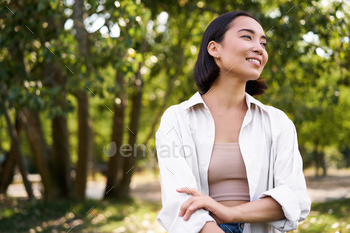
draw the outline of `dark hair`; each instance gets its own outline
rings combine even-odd
[[[212,21],[209,25],[204,33],[201,44],[199,52],[197,61],[195,66],[194,75],[195,82],[201,94],[205,94],[209,90],[210,86],[218,76],[220,72],[220,69],[215,62],[213,57],[208,53],[207,48],[210,41],[214,41],[218,43],[222,42],[223,39],[226,32],[229,30],[231,22],[238,16],[245,16],[250,17],[257,21],[260,24],[259,20],[247,12],[241,11],[233,11],[222,15]],[[267,83],[260,78],[257,80],[251,80],[247,81],[246,86],[246,92],[251,95],[259,95],[264,94],[268,87]]]

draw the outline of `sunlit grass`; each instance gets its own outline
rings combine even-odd
[[[88,200],[84,202],[64,201],[57,201],[44,204],[40,202],[29,203],[28,201],[20,201],[13,199],[9,199],[6,203],[2,203],[0,214],[0,232],[87,232],[113,232],[117,233],[122,232],[129,233],[133,232],[156,233],[165,232],[156,220],[156,216],[161,207],[159,203],[144,202],[136,200],[129,199],[121,201],[106,201]]]
[[[161,208],[160,202],[145,202],[137,200],[128,199],[119,201],[108,201],[88,200],[84,202],[64,201],[57,201],[44,204],[40,201],[32,202],[22,201],[15,199],[7,199],[1,204],[0,219],[0,232],[87,232],[143,233],[163,233],[165,231],[156,220],[156,216]],[[293,233],[341,233],[350,232],[350,199],[322,203],[317,203],[312,205],[312,211],[307,219],[301,223],[298,230],[293,231]]]
[[[350,232],[350,199],[344,199],[346,200],[341,200],[323,203],[316,203],[312,205],[312,210],[310,214],[306,220],[301,223],[298,230],[292,232],[309,233],[341,233]]]

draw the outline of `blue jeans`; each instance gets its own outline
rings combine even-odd
[[[218,224],[219,227],[226,233],[242,233],[243,231],[243,227],[242,229],[241,223],[227,223],[225,224]]]

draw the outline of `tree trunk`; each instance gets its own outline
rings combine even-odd
[[[54,170],[55,176],[56,181],[57,181],[60,188],[60,196],[65,198],[69,198],[71,193],[71,185],[70,170],[69,151],[67,138],[68,138],[67,122],[66,117],[62,116],[55,116],[52,121],[52,131],[53,145],[52,147],[53,159],[55,166]]]
[[[6,100],[4,104],[3,102],[4,108],[4,113],[5,117],[8,127],[9,134],[11,138],[14,145],[14,152],[16,156],[16,164],[18,165],[21,175],[22,175],[23,183],[27,192],[28,196],[30,200],[35,198],[33,194],[31,183],[27,178],[28,173],[25,166],[24,159],[21,153],[20,148],[20,144],[19,137],[15,128],[12,124],[11,119],[11,114],[9,110],[9,104]]]
[[[42,183],[44,187],[44,200],[55,200],[59,195],[59,188],[51,172],[54,167],[50,155],[50,148],[47,146],[42,129],[40,117],[38,112],[34,110],[25,109],[18,114],[24,127],[27,137],[28,142],[33,155],[36,167],[41,177]]]
[[[11,142],[11,148],[9,152],[7,154],[6,152],[6,157],[5,161],[1,164],[2,168],[0,175],[0,194],[6,194],[8,186],[12,183],[13,179],[16,162],[15,157],[16,157],[14,149],[14,144],[15,143]]]
[[[11,146],[10,150],[7,154],[5,160],[1,165],[2,168],[0,172],[0,193],[2,194],[6,194],[7,189],[10,184],[12,183],[15,169],[16,162],[15,145],[14,141],[11,141]],[[16,131],[18,136],[20,137],[20,129],[21,131],[20,123],[17,116],[16,115],[15,125]]]
[[[78,89],[74,95],[77,97],[78,103],[78,160],[76,169],[75,192],[75,197],[81,199],[85,199],[85,194],[88,171],[88,161],[92,158],[92,154],[93,150],[92,145],[93,141],[92,136],[92,121],[90,120],[88,95],[87,95],[85,90]],[[76,0],[74,4],[73,18],[75,21],[74,28],[76,29],[76,33],[75,37],[78,44],[80,53],[84,58],[84,60],[88,62],[88,39],[85,33],[85,29],[86,28],[82,27],[84,18],[84,0]]]
[[[345,146],[347,147],[344,149],[343,155],[345,162],[345,168],[350,168],[350,148],[349,146]]]
[[[124,76],[121,70],[117,69],[116,78],[116,82],[120,88],[117,95],[120,100],[119,105],[118,103],[114,104],[113,126],[112,130],[111,141],[116,143],[117,149],[120,148],[123,142],[124,126],[124,114],[126,103],[125,104],[126,98],[126,94],[124,84]],[[122,169],[123,158],[121,154],[119,149],[113,157],[111,154],[108,156],[111,156],[108,163],[107,178],[107,182],[106,187],[105,194],[104,198],[112,198],[118,196],[119,186],[119,181],[121,180],[123,172]]]
[[[78,43],[80,53],[84,56],[85,59],[87,59],[88,51],[88,39],[85,31],[85,27],[83,22],[84,20],[84,10],[85,12],[84,0],[75,0],[75,2],[73,8],[73,12],[74,28],[76,31],[75,38]]]
[[[138,127],[142,103],[143,85],[142,77],[140,71],[142,65],[143,64],[139,63],[139,67],[136,75],[134,92],[132,95],[132,108],[130,120],[129,144],[132,148],[132,152],[131,156],[124,157],[123,169],[123,177],[118,188],[118,192],[117,196],[121,198],[125,198],[129,196],[130,191],[130,187],[129,187],[135,164],[136,166],[137,156],[137,152],[136,141],[137,137]]]
[[[322,175],[323,177],[327,176],[327,166],[326,161],[325,154],[322,150],[320,153],[322,169],[323,171]]]
[[[315,175],[317,177],[319,176],[318,171],[319,171],[320,163],[319,153],[318,148],[319,150],[318,145],[318,141],[316,141],[314,145],[314,153],[313,151],[315,166],[316,170]]]
[[[85,199],[85,194],[87,178],[88,170],[88,161],[91,156],[92,152],[91,147],[92,141],[90,141],[91,136],[90,135],[91,132],[90,129],[89,108],[88,95],[82,90],[77,90],[76,95],[78,102],[78,159],[76,171],[75,192],[75,196],[80,199]]]
[[[3,141],[2,132],[3,127],[3,123],[1,115],[0,116],[0,151],[4,151],[3,146],[2,148],[2,143],[1,142]]]
[[[61,114],[62,115],[56,115],[52,120],[52,137],[53,141],[52,150],[52,155],[54,167],[54,176],[60,188],[60,196],[66,198],[70,198],[71,194],[71,178],[70,173],[71,169],[70,164],[70,156],[69,149],[67,119],[65,115]],[[62,75],[60,67],[54,67],[54,80],[57,86],[62,86],[62,91],[60,96],[56,96],[56,105],[60,106],[65,110],[66,94],[66,80]]]

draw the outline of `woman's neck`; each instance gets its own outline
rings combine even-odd
[[[246,83],[238,79],[223,79],[219,76],[212,84],[209,89],[207,93],[205,93],[202,97],[208,107],[213,107],[222,109],[228,111],[234,109],[243,109],[247,108],[245,97],[245,87]]]

